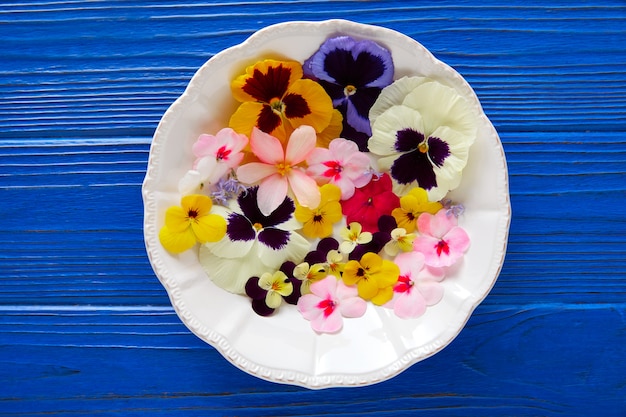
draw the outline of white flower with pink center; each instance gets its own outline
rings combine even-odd
[[[331,141],[328,148],[315,148],[311,153],[307,159],[308,168],[307,173],[316,179],[319,183],[329,183],[337,185],[341,190],[341,199],[344,200],[353,196],[355,188],[359,188],[365,186],[370,180],[373,172],[370,168],[370,158],[364,153],[360,152],[356,143],[342,138],[338,138]]]

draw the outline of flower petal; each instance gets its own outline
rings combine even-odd
[[[225,236],[227,228],[226,220],[222,216],[215,214],[209,214],[209,215],[198,217],[195,221],[191,222],[191,226],[196,237],[200,243],[211,242],[217,242]]]
[[[233,293],[240,294],[244,294],[245,285],[249,278],[267,269],[259,259],[258,252],[255,244],[250,248],[248,254],[242,257],[240,253],[231,259],[215,255],[210,247],[206,244],[200,247],[199,254],[199,261],[204,270],[209,277],[216,285],[225,290]],[[220,242],[228,241],[226,238]]]
[[[159,233],[159,240],[163,247],[168,251],[176,254],[181,253],[193,247],[197,241],[193,231],[189,228],[180,232],[174,231],[164,226]]]
[[[294,130],[289,139],[284,159],[287,162],[291,165],[296,165],[305,160],[314,149],[316,144],[316,134],[313,127],[307,125],[303,125]]]
[[[306,320],[313,320],[322,315],[323,311],[322,309],[316,308],[323,299],[318,296],[314,294],[305,294],[298,300],[297,307],[298,310],[303,316]]]
[[[277,173],[276,166],[260,162],[251,162],[244,165],[240,166],[237,170],[236,174],[239,181],[245,184],[251,185],[256,183],[268,177]]]
[[[287,178],[288,178],[289,184],[299,204],[305,207],[314,208],[319,206],[321,199],[321,194],[319,189],[315,180],[308,176],[303,172],[298,169],[292,169]]]
[[[426,304],[424,299],[418,291],[415,290],[398,295],[394,302],[394,311],[397,316],[404,319],[417,318],[424,314],[426,310]]]
[[[343,320],[341,315],[338,309],[335,309],[330,315],[326,316],[323,314],[312,320],[311,321],[311,325],[313,329],[317,332],[322,333],[334,333],[339,331],[343,326]]]
[[[422,77],[407,77],[405,76],[395,81],[390,85],[384,88],[383,89],[377,100],[370,110],[369,117],[372,124],[374,124],[378,117],[385,112],[391,107],[397,105],[401,105],[407,95],[413,91],[420,85],[429,80]]]
[[[285,161],[285,154],[281,142],[275,137],[256,128],[254,128],[251,135],[250,142],[250,146],[253,153],[263,162],[274,165]]]
[[[258,188],[257,199],[258,208],[264,216],[269,216],[277,209],[281,206],[287,195],[289,184],[287,178],[278,174],[273,175],[265,178]]]
[[[286,244],[286,245],[277,250],[259,242],[258,256],[261,258],[261,262],[268,267],[275,269],[279,268],[282,263],[288,260],[296,262],[300,262],[310,249],[310,245],[309,241],[294,231],[289,234],[289,239]]]
[[[362,298],[356,297],[352,297],[341,300],[339,306],[340,312],[342,316],[346,317],[355,318],[363,316],[365,314],[367,307],[367,303]]]

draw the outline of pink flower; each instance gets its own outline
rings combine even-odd
[[[354,222],[361,223],[363,231],[374,232],[378,231],[378,220],[383,215],[390,215],[393,209],[400,206],[399,197],[393,194],[391,178],[385,173],[381,177],[372,179],[368,184],[361,188],[356,189],[354,195],[350,198],[341,202],[342,206],[342,210],[346,217],[348,224]]]
[[[238,166],[244,157],[242,150],[248,144],[248,139],[245,135],[239,134],[229,128],[223,128],[216,135],[202,134],[193,145],[192,150],[196,158],[193,164],[193,169],[188,171],[179,183],[179,191],[184,194],[192,193],[209,185],[215,184],[231,170]]]
[[[346,285],[335,277],[331,275],[319,281],[312,283],[310,287],[311,293],[304,295],[298,300],[297,307],[303,317],[311,322],[311,326],[316,332],[325,333],[333,333],[339,331],[343,325],[343,321],[342,317],[361,317],[365,312],[368,304],[361,298],[358,295],[356,287]]]
[[[461,258],[469,246],[470,240],[465,230],[458,226],[456,216],[452,215],[448,215],[446,209],[442,209],[434,215],[427,213],[422,213],[418,219],[417,224],[420,235],[414,240],[413,245],[414,251],[424,253],[426,265],[436,267],[446,267],[452,265]]]
[[[443,269],[429,267],[425,265],[425,258],[423,254],[418,252],[407,252],[397,256],[394,261],[400,267],[400,275],[398,281],[393,288],[393,299],[383,306],[389,308],[393,308],[396,315],[401,318],[416,318],[424,314],[427,306],[431,306],[439,302],[443,296],[443,287],[440,282],[444,277]]]
[[[311,126],[303,125],[294,130],[290,137],[285,150],[278,139],[254,127],[250,139],[251,150],[262,162],[252,162],[239,167],[237,171],[237,176],[240,182],[248,184],[260,183],[258,194],[258,205],[261,212],[267,216],[281,204],[287,195],[290,188],[301,206],[315,208],[320,204],[321,195],[315,180],[307,175],[298,165],[304,161],[315,147],[316,141],[316,132]]]
[[[366,185],[370,180],[372,176],[370,168],[370,158],[364,153],[360,152],[356,143],[342,138],[338,138],[331,141],[328,148],[315,148],[311,153],[307,159],[308,168],[307,173],[315,178],[322,183],[329,183],[337,185],[341,190],[341,200],[349,199],[354,193],[356,187],[360,188]]]

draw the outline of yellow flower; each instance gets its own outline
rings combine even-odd
[[[303,262],[295,267],[293,272],[293,276],[302,281],[301,294],[306,294],[310,293],[310,285],[315,282],[327,277],[329,273],[328,266],[322,263],[315,264],[310,267],[308,262]]]
[[[253,127],[257,127],[264,132],[284,141],[288,138],[293,130],[302,125],[311,125],[317,133],[323,132],[333,122],[333,126],[337,124],[331,99],[319,83],[309,79],[302,79],[303,71],[300,63],[293,61],[277,61],[268,59],[256,63],[246,68],[246,72],[233,80],[231,87],[234,98],[242,103],[231,117],[229,126],[239,133],[250,136]]]
[[[167,209],[165,216],[165,224],[160,231],[159,236],[160,241],[164,248],[170,252],[175,253],[181,253],[193,247],[197,243],[216,242],[222,239],[226,233],[226,221],[222,216],[210,213],[213,204],[211,200],[208,196],[195,194],[186,196],[181,199],[181,206],[173,206]]]
[[[436,214],[443,206],[438,202],[432,202],[428,200],[428,193],[423,189],[419,187],[415,187],[408,193],[404,196],[400,198],[400,203],[401,207],[397,208],[392,211],[392,215],[396,220],[398,227],[405,229],[407,233],[413,233],[416,229],[416,224],[418,216],[425,212],[432,214]]]
[[[322,238],[330,236],[333,231],[333,224],[340,221],[342,217],[341,205],[339,201],[341,197],[341,192],[340,188],[333,184],[324,184],[320,189],[321,198],[319,206],[313,209],[297,204],[294,214],[295,218],[303,224],[302,232],[306,237],[313,238]]]
[[[328,268],[328,274],[335,276],[337,278],[341,278],[341,274],[343,273],[345,267],[344,256],[340,251],[334,250],[330,250],[327,255],[327,260],[326,264]]]
[[[397,282],[400,272],[398,265],[391,261],[383,259],[378,255],[369,251],[362,257],[360,261],[350,260],[346,265],[342,277],[343,281],[348,285],[356,285],[360,297],[366,300],[371,300],[375,305],[383,305],[393,297],[393,285]]]
[[[288,279],[285,273],[278,271],[273,274],[266,272],[259,279],[258,286],[267,291],[265,302],[267,306],[274,309],[278,308],[281,304],[284,296],[288,296],[292,294],[293,290],[293,284]]]
[[[409,252],[413,250],[413,242],[415,238],[415,234],[411,233],[407,233],[404,228],[397,228],[391,231],[391,240],[385,244],[384,249],[386,254],[393,257],[397,255],[400,251],[405,252]]]
[[[372,232],[362,232],[362,227],[360,223],[356,222],[351,222],[348,226],[344,228],[340,231],[340,235],[343,240],[339,247],[339,249],[342,253],[349,254],[355,249],[357,245],[361,244],[365,244],[371,242],[373,238]]]

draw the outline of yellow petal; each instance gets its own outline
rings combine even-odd
[[[355,260],[350,260],[345,264],[344,271],[342,277],[343,281],[348,285],[353,285],[357,283],[362,277],[357,274],[358,270],[362,268],[360,263]]]
[[[264,106],[264,104],[256,102],[243,102],[229,119],[229,127],[238,133],[243,134],[250,138],[253,129],[256,125],[259,116]]]
[[[383,259],[379,255],[372,252],[368,252],[361,257],[360,263],[368,272],[369,274],[373,274],[378,273],[383,265]]]
[[[287,94],[292,94],[301,96],[306,102],[309,108],[310,113],[302,117],[292,118],[288,118],[290,125],[294,128],[304,125],[312,126],[318,134],[327,128],[331,120],[333,113],[333,108],[332,101],[324,89],[319,84],[314,81],[305,79],[295,81],[290,87]]]
[[[377,294],[373,297],[371,299],[372,303],[379,306],[384,304],[391,300],[393,296],[393,290],[391,286],[389,287],[383,288],[378,290]]]
[[[379,291],[379,289],[374,280],[368,279],[360,279],[357,284],[358,295],[365,300],[369,300],[376,296]]]
[[[314,214],[312,209],[297,204],[294,213],[294,217],[300,222],[305,224],[308,222],[312,221]]]
[[[165,215],[165,225],[171,232],[176,233],[181,233],[185,231],[189,228],[189,221],[188,212],[182,208],[178,206],[172,206],[167,209]]]
[[[341,198],[341,189],[337,186],[333,184],[326,184],[320,187],[321,201],[323,205],[324,202],[339,201]]]
[[[343,117],[340,111],[335,109],[332,113],[330,121],[327,127],[321,132],[317,133],[317,146],[319,147],[328,148],[330,142],[334,139],[340,137],[343,127]]]
[[[225,236],[227,225],[226,221],[222,216],[215,214],[209,214],[195,219],[191,224],[194,233],[197,239],[201,243],[212,242],[216,242],[220,240]]]
[[[173,231],[167,227],[163,227],[160,231],[159,235],[159,239],[164,248],[168,251],[176,254],[181,253],[193,247],[196,243],[196,239],[191,227],[181,232],[177,232]]]
[[[208,196],[199,194],[194,194],[185,196],[181,200],[181,205],[183,210],[188,213],[190,210],[194,210],[199,218],[200,217],[209,214],[213,204],[211,200]]]
[[[375,278],[378,284],[379,288],[383,288],[394,285],[397,282],[400,272],[398,265],[391,261],[387,260],[381,260],[381,266],[379,270],[375,275]]]

